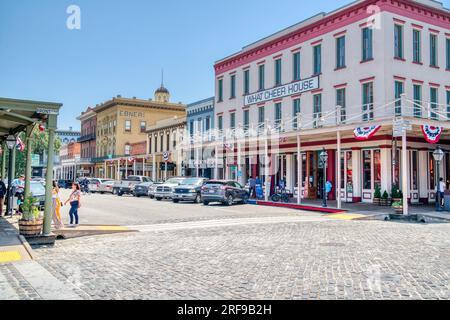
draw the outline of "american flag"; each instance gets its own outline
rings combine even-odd
[[[18,151],[23,152],[25,148],[25,146],[21,139],[19,138],[21,137],[17,137],[16,143],[16,147]]]

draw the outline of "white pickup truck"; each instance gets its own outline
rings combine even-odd
[[[147,177],[143,176],[136,176],[132,175],[134,176],[129,176],[125,179],[114,183],[113,190],[113,194],[115,194],[121,196],[125,194],[133,194],[134,188],[137,184],[139,184],[143,182],[151,182],[151,179]]]

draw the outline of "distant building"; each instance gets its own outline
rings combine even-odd
[[[57,137],[59,137],[61,141],[61,144],[68,144],[72,142],[77,142],[79,137],[80,137],[80,131],[74,131],[72,127],[68,127],[70,128],[67,130],[58,130],[55,132]]]
[[[92,107],[88,107],[86,111],[81,114],[77,119],[77,120],[81,121],[81,135],[79,139],[81,151],[80,166],[80,170],[84,175],[91,176],[95,176],[95,165],[92,160],[96,157],[96,140],[97,116]]]

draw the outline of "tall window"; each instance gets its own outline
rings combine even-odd
[[[155,136],[154,141],[154,151],[155,153],[158,152],[158,136]]]
[[[450,70],[450,38],[447,38],[446,41],[446,69],[449,70]]]
[[[313,74],[316,75],[321,73],[321,45],[317,45],[313,47]]]
[[[280,86],[282,83],[282,60],[280,59],[276,59],[275,62],[274,66],[275,70],[274,69],[275,77],[275,86]]]
[[[372,183],[371,156],[371,150],[364,150],[362,151],[363,165],[363,189],[369,190],[372,189]]]
[[[296,81],[301,79],[300,70],[300,52],[297,52],[293,54],[293,80]]]
[[[394,57],[397,58],[402,59],[404,58],[403,49],[403,26],[395,24],[394,27]]]
[[[413,90],[414,110],[414,117],[419,117],[420,119],[422,112],[421,113],[422,98],[422,86],[417,84],[414,84],[413,86]]]
[[[231,113],[230,114],[230,129],[235,129],[236,125],[236,119],[235,115],[236,116],[235,112]]]
[[[362,61],[367,61],[373,59],[373,31],[370,27],[366,27],[362,29]]]
[[[223,130],[223,116],[221,115],[219,115],[217,119],[218,121],[218,128],[219,130]]]
[[[166,151],[169,151],[170,149],[170,133],[169,131],[166,135]]]
[[[275,126],[277,126],[281,124],[282,118],[282,105],[279,101],[278,103],[275,103]]]
[[[258,108],[258,124],[261,128],[262,127],[264,126],[265,118],[265,108],[266,107],[262,106]]]
[[[127,132],[131,132],[131,120],[125,120],[125,131]]]
[[[341,111],[340,120],[341,122],[345,122],[346,118],[346,89],[344,88],[338,88],[340,89],[336,89],[336,105],[341,107]]]
[[[298,127],[298,121],[297,116],[299,112],[300,114],[300,98],[297,98],[293,100],[293,120],[294,118],[293,125],[294,129],[297,129]]]
[[[124,149],[125,155],[130,155],[131,153],[131,145],[127,144],[125,146],[125,151]]]
[[[421,31],[416,29],[413,29],[413,62],[417,63],[421,63]]]
[[[345,66],[345,36],[343,36],[336,39],[336,69],[344,68]]]
[[[192,119],[189,124],[189,130],[190,136],[193,136],[194,132],[194,122]]]
[[[218,82],[218,102],[222,102],[223,100],[223,79],[219,79]]]
[[[313,95],[313,117],[314,121],[313,125],[314,127],[318,127],[319,125],[319,119],[321,118],[322,104],[322,95],[320,94],[315,94],[317,95]]]
[[[164,144],[163,139],[164,141],[164,135],[162,134],[160,134],[160,152],[161,152],[165,151],[163,150],[164,148]]]
[[[248,129],[249,127],[249,109],[245,109],[243,112],[244,124],[244,129]]]
[[[236,75],[231,75],[230,80],[230,99],[232,99],[236,97]]]
[[[430,34],[430,66],[437,67],[437,35],[433,34]]]
[[[367,83],[363,83],[362,88],[362,100],[363,104],[362,108],[363,114],[363,121],[373,120],[373,104],[374,100],[373,93],[373,85],[372,81]]]
[[[447,114],[447,121],[449,121],[450,117],[450,90],[447,90],[446,93],[446,98],[447,102],[446,100],[447,108],[446,107]]]
[[[264,90],[265,86],[265,66],[266,65],[262,64],[258,66],[259,83],[259,87],[258,85],[259,90]]]
[[[145,133],[146,129],[146,121],[141,121],[140,124],[140,131],[141,133]]]
[[[244,86],[244,94],[249,94],[250,90],[250,72],[248,69],[244,71],[244,75],[243,79],[244,83],[243,88]]]
[[[395,114],[398,116],[400,116],[402,112],[401,107],[401,94],[405,93],[404,92],[404,83],[400,81],[395,81],[395,100],[396,98],[395,105]]]
[[[211,127],[211,123],[210,125],[211,120],[209,116],[205,118],[205,131],[209,131]]]
[[[431,87],[430,90],[430,109],[432,110],[436,110],[438,106],[437,107],[438,101],[438,89],[433,87]],[[433,119],[437,120],[437,114],[434,112],[430,112],[430,118]]]

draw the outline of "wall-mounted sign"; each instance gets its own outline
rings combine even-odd
[[[315,76],[310,78],[302,80],[288,84],[274,88],[247,95],[244,98],[244,104],[245,106],[281,98],[292,95],[298,94],[317,89],[320,87],[319,80],[319,76]]]
[[[37,114],[55,115],[58,115],[59,113],[59,111],[55,109],[43,108],[37,108],[36,111]]]
[[[124,111],[122,110],[118,112],[121,117],[127,117],[142,118],[144,117],[144,113],[142,112],[138,112]]]

